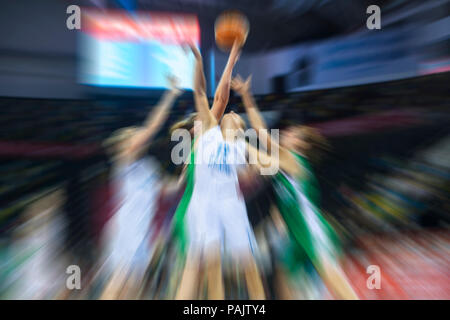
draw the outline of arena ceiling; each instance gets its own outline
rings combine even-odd
[[[246,14],[249,19],[251,27],[249,38],[245,47],[245,51],[256,51],[285,46],[297,43],[317,40],[350,32],[364,27],[367,19],[366,8],[372,4],[380,5],[383,14],[399,9],[415,0],[275,0],[85,0],[92,5],[118,8],[134,8],[139,10],[169,11],[194,13],[198,15],[202,30],[202,44],[208,46],[212,45],[214,20],[223,11],[229,9],[237,9]]]

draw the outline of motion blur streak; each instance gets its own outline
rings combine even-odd
[[[176,299],[186,260],[174,238],[174,216],[187,186],[186,169],[171,162],[171,153],[176,142],[171,141],[170,127],[195,112],[192,93],[195,57],[184,46],[191,42],[201,49],[208,84],[217,84],[226,62],[225,54],[214,45],[214,20],[219,12],[236,6],[245,13],[251,25],[247,42],[233,72],[244,77],[251,75],[255,101],[269,129],[285,129],[297,124],[313,128],[323,139],[321,158],[309,159],[318,185],[318,208],[343,245],[336,261],[359,299],[450,299],[450,106],[448,94],[450,57],[447,1],[381,1],[381,30],[367,30],[365,9],[372,1],[263,1],[268,9],[246,2],[224,1],[136,1],[136,11],[126,11],[120,1],[102,1],[104,8],[95,8],[96,1],[79,1],[85,10],[81,32],[67,30],[61,15],[65,13],[64,0],[31,1],[25,13],[17,1],[7,1],[0,13],[0,82],[0,299]],[[294,271],[286,268],[286,253],[290,248],[287,221],[271,210],[278,202],[273,178],[253,175],[239,177],[239,193],[244,199],[256,243],[252,252],[261,276],[266,299],[339,299],[310,258],[300,257]],[[149,143],[145,158],[120,171],[106,143],[119,129],[140,127],[159,103],[168,73],[177,76],[184,93],[178,96],[167,118]],[[221,263],[226,299],[248,299],[250,295],[244,276],[226,255]],[[206,300],[207,272],[194,265],[200,276],[194,297]],[[241,115],[250,127],[240,96],[231,94],[228,107]],[[68,266],[79,266],[80,274],[68,272]],[[214,93],[208,88],[210,106]],[[128,183],[131,175],[139,184]],[[129,232],[115,228],[116,222]],[[380,286],[369,280],[378,277]],[[80,289],[70,287],[79,281]]]

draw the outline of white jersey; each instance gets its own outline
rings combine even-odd
[[[66,230],[66,222],[60,212],[54,211],[53,207],[42,212],[21,226],[23,228],[32,230],[23,237],[17,240],[11,245],[10,252],[12,253],[11,260],[7,259],[5,265],[9,262],[13,265],[18,262],[23,261],[14,270],[10,277],[5,279],[5,288],[9,288],[5,297],[8,299],[54,299],[57,294],[63,291],[66,285],[66,275],[65,271],[69,263],[61,253],[62,248],[61,241],[61,236]]]
[[[204,133],[197,142],[195,152],[194,190],[186,214],[190,244],[198,249],[207,248],[218,244],[224,249],[240,254],[250,252],[255,245],[254,236],[248,220],[244,199],[240,191],[238,180],[238,170],[240,166],[244,166],[246,162],[244,141],[230,142],[224,140],[219,126],[215,126]]]
[[[108,221],[106,233],[107,251],[108,258],[113,267],[123,263],[130,264],[141,264],[144,268],[150,256],[149,236],[150,224],[155,208],[156,198],[160,188],[156,163],[149,158],[144,158],[128,165],[122,165],[115,168],[114,177],[119,203],[118,209],[114,216]]]

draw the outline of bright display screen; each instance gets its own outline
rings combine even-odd
[[[98,86],[163,88],[167,86],[166,76],[170,73],[179,79],[180,87],[187,89],[192,89],[194,62],[193,54],[184,45],[190,42],[199,46],[200,38],[200,29],[196,15],[146,12],[106,11],[83,9],[82,29],[80,47],[80,83]]]

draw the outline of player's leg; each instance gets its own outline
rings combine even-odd
[[[187,256],[179,287],[178,288],[175,299],[178,300],[190,300],[196,298],[197,287],[199,275],[200,259],[200,254],[192,249],[190,249]]]
[[[117,268],[113,273],[103,291],[99,299],[102,300],[114,300],[118,298],[125,283],[128,273],[128,269],[126,265],[122,265],[117,267]]]
[[[319,273],[328,287],[331,289],[338,299],[351,300],[355,300],[359,299],[357,295],[351,286],[346,276],[338,264],[331,259],[325,257],[321,257],[320,262]]]
[[[275,270],[275,287],[276,293],[279,299],[282,300],[291,300],[295,299],[295,295],[294,291],[289,284],[289,280],[285,270],[281,267],[277,266]]]
[[[265,299],[265,294],[264,287],[262,281],[260,272],[253,255],[250,254],[245,260],[244,268],[245,276],[246,281],[249,295],[249,298],[253,300],[261,300]]]
[[[253,254],[253,250],[256,250],[256,241],[247,216],[246,208],[244,203],[240,203],[231,208],[227,208],[222,215],[222,224],[224,228],[226,245],[231,253],[232,259],[237,263],[241,264],[247,286],[250,299],[265,299],[265,293],[260,272]]]
[[[221,254],[220,246],[219,244],[212,246],[205,255],[206,264],[205,262],[207,279],[208,293],[208,299],[217,300],[222,300],[225,298],[222,271],[221,258]]]

